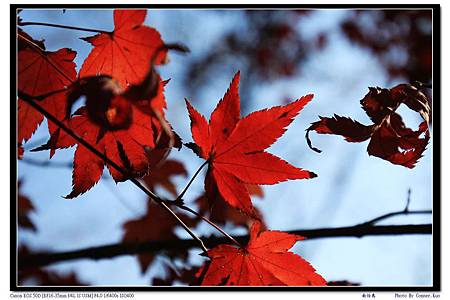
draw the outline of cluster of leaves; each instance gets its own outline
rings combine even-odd
[[[124,224],[123,243],[146,241],[177,240],[175,230],[179,224],[191,228],[207,218],[217,226],[228,223],[249,228],[250,239],[247,245],[242,245],[233,240],[234,245],[218,245],[202,254],[210,259],[200,268],[186,267],[179,269],[168,264],[166,278],[154,278],[153,285],[170,284],[176,281],[188,284],[210,285],[327,285],[327,283],[304,258],[288,250],[304,237],[266,229],[262,215],[253,205],[251,195],[263,197],[261,185],[271,185],[290,180],[315,178],[317,174],[294,166],[265,150],[281,137],[298,114],[314,97],[310,94],[288,104],[254,112],[242,118],[239,90],[240,71],[236,73],[228,89],[211,114],[209,121],[186,100],[193,142],[183,144],[165,117],[166,102],[164,93],[169,81],[161,79],[154,66],[166,63],[168,50],[188,51],[184,46],[165,44],[158,31],[143,24],[146,14],[145,10],[114,10],[114,31],[104,32],[83,39],[93,46],[77,74],[74,60],[76,52],[67,48],[46,52],[44,42],[35,40],[21,29],[18,30],[18,158],[23,156],[22,144],[28,141],[45,117],[29,103],[36,103],[59,122],[49,122],[49,141],[33,151],[50,150],[50,159],[58,149],[76,147],[73,161],[72,190],[65,198],[74,198],[88,191],[100,180],[105,167],[116,182],[139,179],[148,189],[154,191],[157,186],[163,187],[176,200],[170,201],[149,196],[146,214]],[[429,139],[428,121],[431,113],[426,96],[412,85],[400,85],[390,89],[372,88],[361,103],[374,124],[366,126],[345,117],[324,118],[312,124],[308,131],[343,135],[347,141],[358,142],[370,139],[368,153],[412,169],[424,151]],[[166,159],[172,147],[180,148],[184,145],[205,161],[207,167],[203,194],[194,201],[200,210],[195,217],[178,212],[169,218],[164,202],[184,208],[184,192],[179,195],[171,177],[178,175],[188,176],[182,162]],[[417,132],[405,127],[400,115],[394,111],[403,103],[421,114],[424,120]],[[273,33],[272,40],[282,43],[296,37],[278,18],[265,32]],[[31,202],[22,196],[19,200],[19,225],[35,229],[27,214],[34,209]],[[145,273],[155,259],[155,253],[138,254],[141,271]],[[188,251],[166,251],[165,256],[188,265]],[[278,58],[262,46],[259,66],[266,67]],[[56,274],[32,272],[39,282],[51,282]],[[69,276],[58,281],[76,284],[76,277]],[[86,101],[72,113],[75,102],[84,97]],[[287,59],[284,63],[290,66],[296,65]]]
[[[72,192],[65,198],[74,198],[92,188],[100,179],[105,165],[116,182],[148,176],[142,179],[150,189],[160,184],[176,197],[176,187],[167,179],[172,175],[187,173],[179,162],[164,160],[170,148],[181,145],[181,140],[173,131],[164,114],[165,105],[164,88],[167,82],[161,80],[154,67],[165,61],[168,48],[185,49],[179,46],[171,47],[165,44],[156,30],[142,24],[147,12],[142,10],[114,10],[114,31],[102,33],[83,39],[94,46],[77,74],[73,60],[77,53],[66,48],[55,51],[45,51],[45,43],[35,40],[22,30],[18,31],[19,45],[19,144],[29,139],[44,117],[31,106],[29,101],[36,101],[45,110],[59,121],[61,125],[51,123],[49,127],[50,138],[48,142],[34,150],[50,150],[50,159],[56,150],[76,146],[73,165]],[[227,205],[215,218],[225,222],[229,214],[236,224],[253,224],[252,235],[259,234],[261,214],[254,209],[248,193],[261,193],[256,184],[273,184],[290,179],[300,179],[316,177],[314,173],[297,168],[264,150],[278,139],[299,112],[314,96],[308,95],[288,105],[255,112],[244,118],[240,118],[240,100],[238,91],[239,73],[237,73],[224,97],[213,112],[209,123],[186,101],[190,118],[194,143],[187,144],[198,155],[208,161],[208,169],[205,181],[205,196],[196,201],[201,203],[205,197],[210,206]],[[179,222],[175,219],[169,219],[161,208],[149,201],[146,215],[136,220],[131,220],[124,224],[125,233],[123,238],[125,242],[148,240],[175,239],[174,229]],[[325,284],[324,280],[300,256],[290,253],[296,260],[289,262],[285,254],[279,262],[286,260],[282,271],[261,265],[251,272],[263,275],[267,284]],[[150,254],[139,255],[142,272],[146,270],[155,257]],[[222,263],[215,258],[223,245],[206,252],[214,266]],[[195,226],[199,219],[178,215],[188,227]],[[295,280],[286,280],[282,274],[287,268],[296,269],[290,276],[299,277]],[[247,247],[225,246],[240,252],[248,252],[254,243],[252,239]],[[104,156],[99,155],[75,139],[73,135],[80,137]],[[84,95],[86,103],[72,113],[73,104]],[[210,271],[203,275],[198,275],[201,284],[210,284]],[[252,280],[235,282],[230,280],[227,284],[257,284]],[[291,243],[282,247],[287,251],[300,237],[292,237]],[[173,256],[186,258],[187,253],[177,253]],[[275,234],[267,232],[262,234],[267,238]],[[201,272],[209,270],[208,263]],[[259,252],[260,257],[269,253]],[[30,123],[30,114],[35,116]],[[62,131],[62,125],[69,129]]]

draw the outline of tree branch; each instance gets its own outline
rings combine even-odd
[[[20,22],[19,21],[18,26],[29,26],[34,25],[52,27],[66,29],[82,31],[98,33],[111,34],[111,32],[103,30],[88,28],[72,26],[49,23],[39,22]]]
[[[54,253],[37,253],[19,257],[18,265],[19,269],[23,269],[31,267],[40,267],[59,262],[80,259],[93,259],[95,260],[114,257],[122,255],[133,255],[142,253],[163,251],[170,250],[178,250],[194,248],[198,247],[198,242],[192,239],[177,239],[179,240],[155,241],[150,241],[135,243],[120,243],[71,251]],[[360,238],[366,236],[393,235],[432,234],[432,224],[415,224],[413,225],[392,225],[382,226],[358,225],[346,227],[328,228],[312,229],[288,231],[288,233],[304,236],[308,240],[321,238],[342,237],[355,237]],[[221,244],[229,243],[231,241],[226,237],[200,237],[205,244],[211,247]],[[249,238],[248,234],[234,237],[235,240],[242,244],[246,244]]]

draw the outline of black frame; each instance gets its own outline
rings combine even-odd
[[[433,153],[433,279],[433,286],[354,286],[298,287],[191,287],[177,286],[173,287],[135,286],[106,287],[98,286],[84,286],[80,287],[72,286],[17,286],[17,279],[17,180],[17,100],[16,63],[10,67],[10,77],[11,81],[10,92],[11,96],[10,117],[10,214],[10,290],[23,292],[30,291],[42,292],[49,291],[72,291],[76,292],[87,291],[147,292],[154,291],[267,291],[308,291],[333,292],[337,291],[352,292],[404,292],[413,291],[436,292],[441,291],[441,158],[441,23],[441,10],[439,4],[419,4],[415,5],[395,4],[368,5],[338,4],[310,4],[280,5],[245,4],[241,5],[215,4],[204,4],[200,5],[188,4],[164,5],[155,4],[150,6],[141,4],[131,5],[118,4],[114,5],[95,4],[91,5],[71,4],[10,4],[10,62],[16,62],[17,45],[16,40],[16,32],[17,28],[16,17],[16,9],[79,9],[83,8],[92,9],[135,8],[158,9],[307,9],[410,9],[418,8],[423,9],[431,9],[433,14],[432,24],[433,36],[432,42],[433,54]]]

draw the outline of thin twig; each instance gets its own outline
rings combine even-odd
[[[187,211],[193,214],[209,224],[217,230],[227,238],[233,242],[233,243],[239,247],[243,248],[244,247],[231,236],[222,229],[217,225],[213,222],[208,219],[197,212],[186,206],[183,205],[178,207],[181,209]]]
[[[432,210],[423,210],[409,211],[401,210],[403,211],[399,211],[386,214],[375,218],[366,222],[360,224],[359,226],[364,226],[373,225],[378,222],[395,216],[402,215],[422,214],[432,214]]]
[[[405,207],[403,210],[389,213],[380,216],[363,223],[360,224],[360,226],[368,226],[373,225],[382,220],[383,220],[396,216],[400,215],[421,214],[432,214],[432,210],[415,210],[413,211],[409,210],[410,200],[411,202],[411,189],[409,188],[407,192],[407,198]]]
[[[406,205],[404,209],[405,212],[408,212],[409,210],[409,206],[411,199],[411,188],[408,188],[407,196],[407,200]]]
[[[91,247],[73,251],[53,253],[36,253],[18,258],[19,269],[24,269],[30,267],[41,267],[57,262],[81,259],[98,259],[109,258],[118,256],[172,250],[183,250],[198,247],[198,243],[194,240],[190,239],[177,239],[179,240],[156,241],[150,241],[135,243],[120,243],[97,247]],[[360,238],[366,236],[393,235],[432,234],[432,224],[416,224],[414,225],[362,226],[359,225],[347,227],[300,230],[288,231],[288,233],[306,237],[306,241],[313,239],[339,237],[355,237]],[[229,243],[229,239],[225,237],[201,237],[208,246],[212,247],[216,245]],[[235,236],[235,238],[239,243],[244,244],[249,240],[249,235]]]
[[[243,247],[237,241],[222,229],[216,224],[192,209],[186,206],[181,202],[176,202],[182,199],[181,198],[192,182],[195,177],[206,163],[206,161],[197,171],[191,179],[182,194],[175,200],[164,200],[167,204],[174,205],[179,208],[183,210],[187,211],[201,219],[213,227],[221,233],[226,237],[230,239],[233,243],[240,247]],[[42,161],[34,160],[27,158],[22,158],[21,162],[36,166],[46,167],[65,168],[72,168],[73,164],[70,162],[64,162]],[[135,214],[138,214],[136,210],[128,205],[125,200],[117,193],[113,193],[122,204],[129,210]],[[110,176],[101,175],[103,179],[111,179]],[[111,187],[108,183],[107,186],[111,192]]]
[[[80,27],[65,25],[56,24],[52,23],[38,22],[20,22],[19,21],[18,26],[32,26],[36,25],[39,26],[43,26],[59,28],[75,30],[82,31],[98,33],[111,34],[112,32],[107,31],[103,30],[88,28]]]
[[[207,160],[199,167],[190,180],[186,186],[176,199],[175,201],[181,201],[186,192],[197,176],[204,167],[205,166],[207,165],[209,161]]]

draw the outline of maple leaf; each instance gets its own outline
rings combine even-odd
[[[99,76],[81,79],[69,89],[66,115],[77,97],[86,96],[86,105],[77,110],[70,118],[64,120],[64,124],[75,133],[128,173],[124,174],[93,153],[62,130],[55,131],[46,144],[33,150],[45,150],[50,149],[50,157],[52,157],[56,149],[66,148],[77,145],[74,158],[74,166],[72,179],[73,191],[65,198],[73,198],[87,191],[99,181],[105,165],[116,182],[124,181],[131,177],[141,177],[148,173],[149,169],[165,157],[172,146],[180,144],[179,137],[175,134],[169,137],[165,130],[173,131],[165,119],[163,110],[166,106],[164,95],[165,81],[158,85],[157,94],[151,101],[146,102],[147,110],[143,105],[133,103],[122,94],[122,89],[116,87],[110,78]],[[166,129],[161,122],[166,123]]]
[[[242,248],[238,248],[228,245],[220,245],[208,251],[207,255],[212,260],[208,262],[198,271],[197,276],[201,281],[201,285],[207,286],[218,285],[257,286],[303,286],[308,285],[321,286],[326,285],[326,282],[309,263],[298,255],[288,251],[296,242],[305,238],[299,236],[277,231],[266,231],[260,232],[260,224],[255,221],[250,230],[250,239],[246,247]]]
[[[78,79],[70,88],[67,98],[67,104],[66,117],[69,117],[74,103],[82,96],[86,96],[86,107],[90,118],[101,125],[113,129],[118,129],[127,127],[132,121],[132,116],[130,106],[134,105],[145,113],[154,115],[159,118],[160,123],[167,128],[166,132],[172,132],[169,129],[170,125],[163,119],[164,113],[163,109],[167,107],[164,97],[161,97],[163,88],[171,80],[162,81],[158,73],[155,69],[155,61],[157,54],[163,51],[172,50],[184,53],[189,52],[188,48],[181,44],[168,44],[162,46],[155,52],[150,61],[150,66],[144,77],[140,82],[123,87],[121,87],[119,82],[114,78],[109,75],[87,76]]]
[[[84,107],[82,107],[69,119],[64,122],[72,131],[98,150],[129,174],[123,174],[115,168],[93,153],[83,145],[79,143],[64,131],[57,131],[50,139],[46,146],[40,148],[44,149],[48,148],[52,150],[51,155],[55,149],[65,148],[77,145],[74,157],[72,181],[73,188],[71,193],[65,198],[73,198],[87,191],[98,182],[101,177],[105,164],[116,182],[124,181],[131,177],[141,177],[147,173],[149,165],[146,151],[146,147],[154,147],[154,138],[151,117],[132,107],[133,111],[133,122],[128,128],[115,130],[106,130],[90,119]]]
[[[149,198],[146,214],[143,217],[133,220],[128,221],[122,225],[125,231],[122,240],[125,242],[139,242],[150,241],[173,240],[178,239],[173,230],[180,224],[173,218],[168,217],[166,211],[162,209],[159,205],[152,203]],[[143,274],[153,261],[155,254],[146,253],[144,254],[138,254],[138,260]],[[189,227],[194,226],[197,221],[186,215],[177,213],[177,216]],[[187,256],[187,250],[179,250],[172,252],[166,252],[167,256],[186,258]]]
[[[166,160],[156,167],[152,169],[150,173],[142,179],[146,185],[149,189],[154,190],[157,185],[160,185],[176,198],[178,196],[177,192],[176,187],[172,181],[170,181],[170,176],[181,175],[187,176],[187,172],[183,164],[178,161],[174,160]]]
[[[336,115],[332,118],[324,117],[320,117],[320,120],[311,124],[307,130],[306,137],[309,147],[313,150],[320,153],[320,150],[312,146],[309,136],[309,131],[314,131],[320,134],[333,134],[343,136],[346,141],[351,142],[362,142],[370,139],[367,150],[369,154],[383,159],[395,164],[404,166],[408,168],[414,168],[417,162],[422,156],[430,139],[428,125],[431,113],[428,103],[427,97],[414,86],[407,84],[400,84],[391,89],[379,88],[369,88],[369,92],[361,101],[362,107],[374,124],[368,126],[360,123],[349,118]],[[406,127],[400,115],[394,111],[403,103],[420,114],[424,120],[416,131]],[[424,137],[420,137],[423,133]]]
[[[195,145],[188,145],[196,151],[199,156],[209,161],[209,165],[205,182],[207,196],[213,198],[217,192],[230,205],[241,210],[250,215],[255,216],[249,194],[243,183],[256,184],[273,184],[290,179],[302,179],[316,177],[314,173],[294,167],[285,161],[269,153],[264,150],[274,143],[285,131],[285,127],[289,125],[302,108],[312,99],[314,95],[307,95],[292,103],[284,106],[279,106],[254,112],[242,119],[240,117],[240,100],[238,92],[239,72],[234,76],[229,88],[211,115],[209,124],[203,116],[194,109],[190,103],[186,100],[187,107],[191,122],[191,130]]]
[[[114,31],[110,33],[102,33],[82,39],[93,45],[94,47],[84,62],[80,70],[80,77],[103,75],[108,75],[116,79],[123,88],[130,84],[134,84],[140,82],[148,71],[151,57],[163,44],[160,34],[156,29],[143,25],[146,15],[146,10],[114,10]],[[160,52],[155,60],[156,65],[164,61],[167,51],[165,50]]]
[[[203,215],[207,214],[209,215],[208,219],[216,224],[220,224],[225,225],[228,221],[238,226],[245,226],[249,228],[254,221],[251,217],[241,212],[226,204],[226,202],[221,198],[218,193],[214,199],[207,198],[206,194],[203,194],[194,201],[199,206],[199,213]],[[248,184],[244,184],[247,190],[251,196],[256,196],[260,198],[264,196],[263,192],[260,186],[256,185]],[[267,228],[263,221],[263,217],[261,212],[255,207],[254,212],[257,217],[260,221],[262,230],[263,229]]]
[[[75,64],[73,61],[77,52],[67,48],[63,48],[56,51],[48,51],[38,48],[44,46],[42,42],[30,40],[28,35],[19,35],[19,41],[22,41],[22,50],[18,52],[18,90],[40,100],[40,105],[47,111],[60,120],[64,119],[66,110],[65,89],[69,85],[75,80],[76,76]],[[44,118],[44,116],[33,108],[19,97],[18,104],[18,142],[26,141],[30,138]],[[54,133],[58,126],[49,121],[49,132]]]

